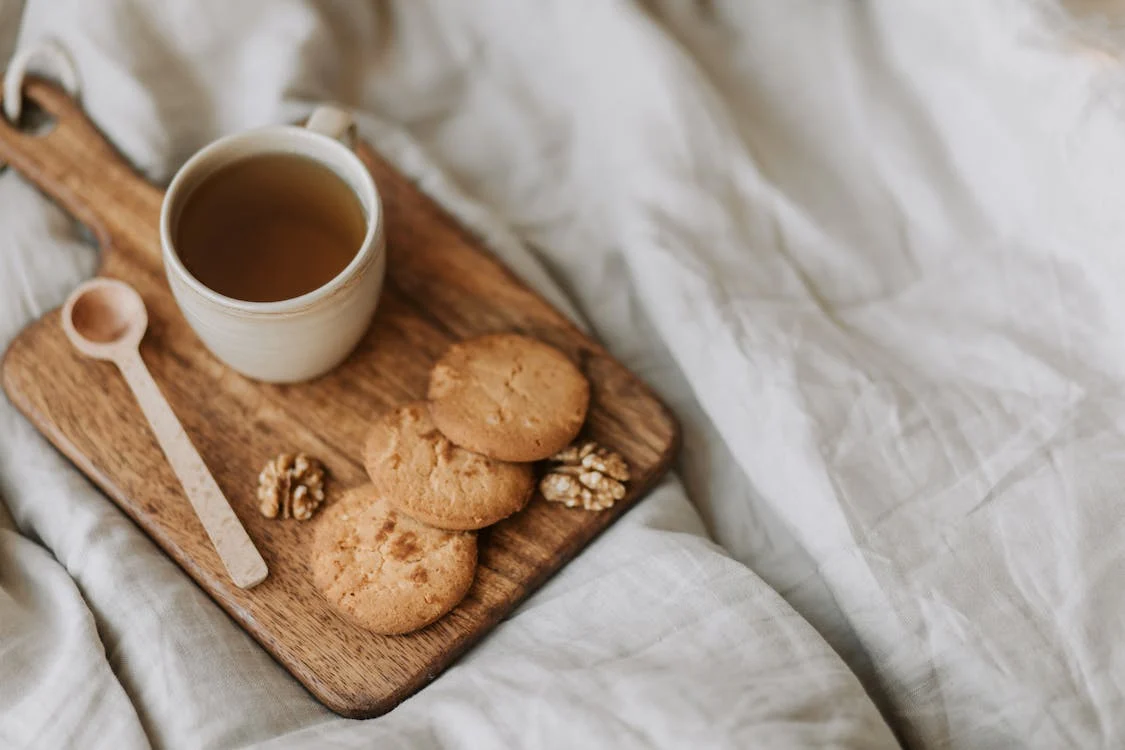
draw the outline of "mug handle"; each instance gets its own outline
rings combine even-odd
[[[355,149],[357,141],[357,130],[352,114],[342,109],[328,104],[315,109],[305,125],[305,128],[338,141],[351,150]]]

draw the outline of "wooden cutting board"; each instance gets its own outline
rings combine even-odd
[[[389,258],[385,290],[371,330],[347,362],[328,375],[307,384],[284,386],[255,383],[227,369],[204,349],[177,309],[162,271],[157,220],[163,192],[135,174],[65,93],[41,81],[31,81],[24,94],[57,119],[47,135],[24,134],[0,119],[0,163],[6,161],[93,230],[102,248],[100,275],[126,280],[142,294],[152,322],[141,347],[143,358],[271,568],[266,582],[246,592],[232,585],[114,365],[80,358],[64,337],[57,309],[25,329],[8,350],[2,364],[2,384],[11,401],[249,633],[329,708],[348,717],[380,715],[426,684],[640,498],[668,468],[679,441],[676,420],[645,385],[503,267],[440,208],[368,147],[359,151],[378,184],[384,203]],[[536,497],[523,512],[481,533],[480,566],[473,588],[461,605],[433,625],[407,636],[381,637],[350,625],[330,610],[310,583],[306,558],[313,524],[263,519],[256,510],[256,474],[278,452],[302,450],[321,458],[330,472],[329,500],[345,488],[365,482],[359,450],[370,419],[382,411],[424,395],[431,363],[455,340],[498,331],[519,331],[557,346],[578,362],[593,384],[588,436],[624,454],[634,473],[627,498],[605,513],[572,510]]]

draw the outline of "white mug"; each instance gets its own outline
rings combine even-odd
[[[255,380],[278,383],[298,382],[322,375],[343,361],[359,342],[370,323],[382,289],[386,260],[384,227],[380,198],[372,177],[354,151],[355,129],[350,115],[332,106],[316,109],[306,126],[271,126],[229,136],[213,142],[191,157],[174,177],[163,199],[160,226],[163,260],[171,290],[188,323],[211,352],[231,368]],[[351,187],[366,213],[367,230],[362,246],[347,266],[334,279],[305,295],[276,302],[250,302],[227,297],[205,286],[187,270],[175,248],[176,227],[182,207],[193,190],[222,167],[243,159],[277,153],[298,154],[327,167]]]

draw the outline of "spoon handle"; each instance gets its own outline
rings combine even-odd
[[[251,588],[266,578],[268,571],[265,562],[204,463],[142,360],[138,351],[134,350],[116,362],[136,398],[174,472],[180,481],[187,496],[234,583],[241,588]]]

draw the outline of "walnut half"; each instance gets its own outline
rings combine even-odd
[[[568,507],[582,507],[588,510],[603,510],[611,507],[625,496],[625,484],[630,478],[628,465],[620,455],[590,441],[574,444],[549,459],[553,464],[540,482],[539,488],[544,498],[550,501],[563,503]]]
[[[310,519],[324,499],[324,470],[319,461],[302,453],[293,454],[283,453],[269,462],[259,475],[258,498],[260,502],[259,511],[268,518],[293,518],[301,521]]]

